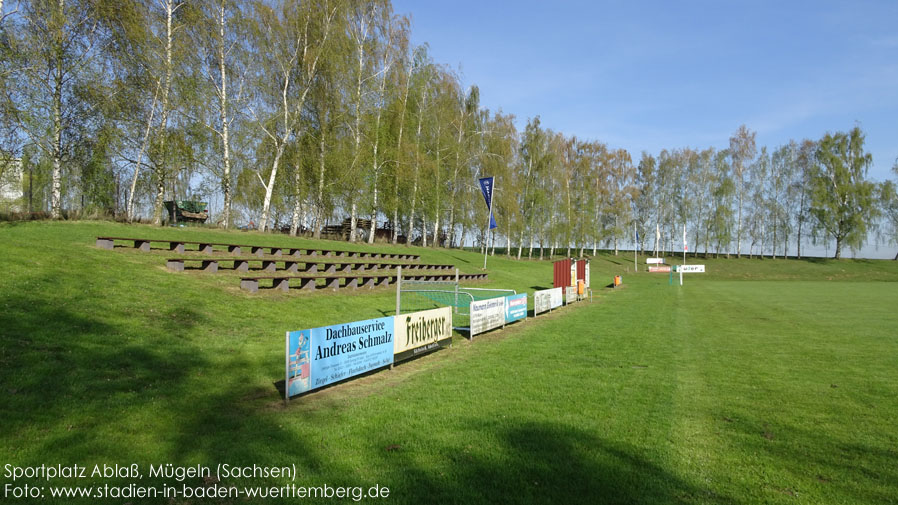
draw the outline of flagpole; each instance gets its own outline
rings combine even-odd
[[[635,221],[634,222],[634,235],[635,239],[634,246],[634,273],[639,270],[638,269],[637,255],[638,241],[638,233]]]
[[[686,262],[686,252],[687,246],[686,239],[687,241],[686,230],[686,225],[684,222],[683,243],[683,263],[685,266]]]

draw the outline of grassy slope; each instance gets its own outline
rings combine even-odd
[[[596,302],[561,311],[467,341],[457,338],[453,348],[307,397],[284,408],[272,383],[283,377],[283,331],[380,316],[395,307],[394,293],[389,288],[354,296],[330,293],[242,293],[233,274],[168,273],[161,252],[103,251],[91,247],[96,234],[197,238],[290,245],[297,239],[199,230],[166,230],[95,223],[32,223],[0,226],[0,256],[6,266],[0,280],[0,389],[5,401],[0,414],[0,461],[23,465],[47,463],[299,464],[301,485],[387,485],[395,502],[482,502],[668,503],[884,503],[898,499],[896,404],[898,388],[894,307],[898,301],[898,264],[887,261],[688,260],[707,264],[710,273],[690,275],[682,288],[668,286],[667,275],[627,274],[632,258],[603,256],[592,263]],[[551,284],[550,264],[489,259],[490,286],[528,291]],[[455,262],[463,272],[477,272],[483,256],[467,252],[421,250],[423,262]],[[614,273],[624,273],[625,288],[613,292],[597,288]]]

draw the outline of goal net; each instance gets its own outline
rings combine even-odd
[[[406,313],[442,307],[453,307],[453,326],[457,329],[467,329],[469,325],[469,308],[472,301],[488,299],[517,293],[513,290],[482,288],[473,288],[460,286],[457,281],[436,281],[408,280],[402,279],[399,288],[399,313]]]

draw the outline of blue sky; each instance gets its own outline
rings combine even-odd
[[[818,139],[826,132],[847,131],[858,123],[867,134],[866,148],[875,158],[870,174],[876,181],[889,177],[898,152],[898,1],[863,2],[671,1],[452,1],[392,0],[397,13],[411,14],[413,43],[428,43],[434,60],[457,69],[464,84],[480,86],[482,107],[514,114],[521,129],[528,118],[540,115],[543,126],[585,139],[594,139],[629,150],[637,162],[642,150],[657,154],[661,149],[727,147],[729,137],[742,123],[758,133],[758,146],[774,148],[793,139]]]

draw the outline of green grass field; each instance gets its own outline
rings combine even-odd
[[[707,266],[708,274],[687,274],[684,286],[669,285],[667,274],[632,273],[632,256],[601,255],[591,261],[595,299],[468,340],[456,335],[454,347],[296,399],[286,406],[275,385],[284,375],[284,331],[390,315],[396,306],[393,288],[313,293],[242,292],[234,274],[172,273],[165,269],[163,251],[101,250],[93,246],[96,235],[174,237],[283,245],[309,243],[288,237],[194,229],[162,229],[91,222],[57,223],[0,224],[0,485],[73,486],[178,484],[174,479],[147,478],[149,464],[297,466],[296,486],[386,486],[391,493],[382,503],[559,503],[858,504],[898,502],[898,263],[891,261],[692,259]],[[144,478],[25,479],[13,483],[4,469],[11,466],[127,464],[140,464]],[[490,280],[477,286],[531,291],[552,286],[550,262],[508,260],[498,256],[488,259]],[[291,503],[310,500],[184,499],[16,499],[0,494],[1,503]],[[454,263],[464,272],[477,273],[484,258],[474,252],[414,249],[425,262]],[[269,477],[221,482],[241,486],[284,486],[286,479]],[[602,287],[616,274],[624,275],[624,286],[616,291]],[[187,478],[189,486],[212,486],[210,480]],[[375,246],[376,250],[408,250],[403,247]]]

